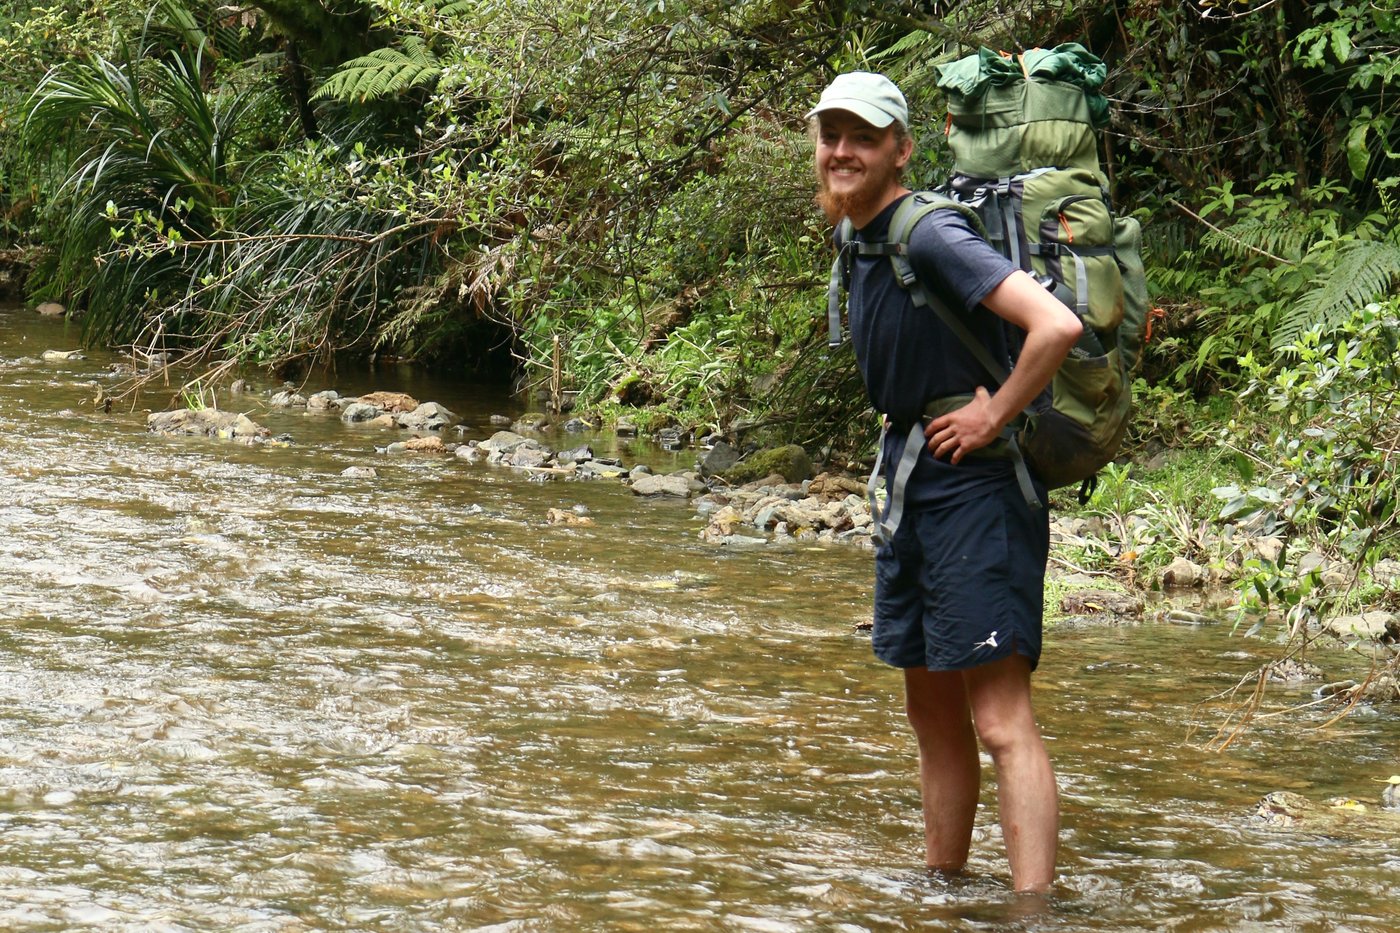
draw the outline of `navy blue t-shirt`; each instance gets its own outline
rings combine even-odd
[[[873,406],[893,421],[884,447],[887,481],[902,454],[908,430],[931,399],[971,393],[980,385],[995,393],[998,385],[932,309],[914,307],[909,291],[896,279],[890,258],[849,252],[849,323],[854,350]],[[939,209],[924,216],[911,233],[908,257],[916,274],[927,289],[940,297],[999,361],[1009,359],[1006,330],[1001,319],[980,304],[1015,268],[971,228],[966,218],[957,210]],[[1016,481],[1009,459],[965,457],[958,465],[934,458],[925,447],[906,486],[906,509],[933,508]],[[857,241],[883,242],[900,198],[854,235]]]

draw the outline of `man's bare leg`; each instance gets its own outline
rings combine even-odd
[[[933,869],[950,873],[960,871],[967,861],[980,784],[980,764],[964,681],[960,672],[931,672],[924,668],[905,669],[906,710],[919,744],[920,787],[924,821],[927,865]]]
[[[1021,655],[1014,656],[962,672],[978,737],[993,759],[996,768],[1000,817],[1014,888],[1019,892],[1046,891],[1054,879],[1058,831],[1058,798],[1054,774],[1034,716],[1031,702],[1029,661]]]

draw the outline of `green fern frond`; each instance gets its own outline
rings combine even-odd
[[[1346,244],[1338,251],[1335,265],[1315,280],[1316,287],[1305,294],[1283,314],[1273,333],[1272,346],[1276,351],[1294,344],[1306,330],[1318,326],[1325,332],[1334,330],[1347,321],[1353,312],[1394,291],[1400,284],[1400,242],[1393,237],[1384,240],[1354,241]]]
[[[475,12],[480,5],[480,0],[436,0],[436,10],[439,15],[448,16],[458,15]]]
[[[1260,251],[1294,261],[1302,257],[1316,232],[1305,211],[1293,211],[1274,218],[1245,218],[1221,231],[1211,231],[1203,237],[1203,244],[1210,248],[1216,249],[1235,259],[1255,259]]]
[[[441,75],[444,66],[420,38],[407,35],[403,41],[403,50],[382,48],[348,62],[322,85],[312,97],[317,100],[332,99],[360,103],[401,93],[407,89],[430,84]]]

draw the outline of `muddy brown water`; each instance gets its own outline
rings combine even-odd
[[[1270,656],[1271,646],[1230,634],[1229,626],[1061,626],[1050,633],[1035,693],[1063,792],[1062,876],[1049,903],[1033,906],[1010,896],[988,779],[968,877],[949,884],[922,873],[912,741],[901,715],[898,676],[875,662],[853,624],[868,612],[869,553],[848,547],[777,547],[735,553],[700,543],[694,509],[676,502],[639,502],[615,482],[534,482],[515,471],[443,457],[378,455],[392,435],[322,416],[264,411],[256,397],[236,403],[294,444],[272,449],[146,435],[143,411],[100,413],[89,402],[116,354],[44,363],[42,351],[77,347],[73,326],[12,308],[0,314],[0,929],[26,930],[904,930],[1389,930],[1400,926],[1400,832],[1367,819],[1322,833],[1271,828],[1252,818],[1255,801],[1273,789],[1372,801],[1400,763],[1400,724],[1394,711],[1366,711],[1324,731],[1322,709],[1268,719],[1221,755],[1184,741],[1197,704]],[[345,373],[307,389],[402,389],[463,414],[468,437],[487,437],[491,412],[512,412],[508,398],[401,369]],[[546,524],[547,509],[586,506],[597,524],[573,528]],[[644,446],[619,451],[666,469],[685,462]],[[1306,691],[1275,689],[1270,709],[1306,700]],[[352,465],[375,466],[373,480],[340,475]]]

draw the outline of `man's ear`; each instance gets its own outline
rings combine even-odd
[[[896,167],[900,169],[904,168],[910,160],[912,156],[913,142],[912,138],[906,135],[901,141],[897,152]]]

